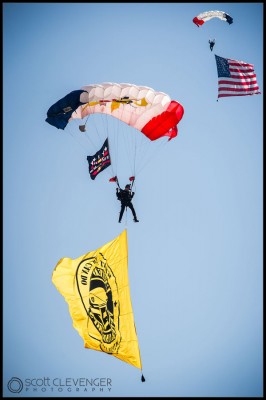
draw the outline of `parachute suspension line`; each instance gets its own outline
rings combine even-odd
[[[112,173],[111,174],[109,170],[108,172],[111,177],[117,176],[116,175],[116,173],[114,169],[113,160],[112,153],[113,155],[112,143],[110,143],[109,137],[108,139],[109,147],[109,151],[110,163],[111,161],[110,165]],[[119,183],[118,186],[119,188]],[[116,181],[117,183],[117,180]]]
[[[87,117],[84,125],[79,125],[79,130],[82,132],[86,132],[86,126],[88,119],[90,115],[89,113]]]
[[[134,146],[133,161],[133,176],[137,175],[136,174],[136,166],[137,150],[137,141],[135,141]],[[133,180],[132,184],[132,186],[134,182]]]
[[[133,191],[133,187],[135,186],[135,194],[136,192],[136,187],[135,180],[135,176],[134,178],[131,185],[131,189],[129,190]]]
[[[150,149],[150,154],[148,155],[146,155],[145,160],[142,165],[138,171],[139,174],[147,165],[151,160],[153,156],[161,150],[163,146],[167,145],[166,144],[169,140],[167,139],[166,141],[166,137],[162,137],[164,138],[160,138],[155,141],[151,141],[151,143],[148,143],[149,151]]]
[[[82,149],[84,154],[86,155],[86,151],[85,151],[84,147],[73,133],[71,128],[70,128],[68,124],[65,128],[65,130],[69,136],[71,136],[75,141]]]
[[[101,114],[100,113],[102,122],[105,128],[104,130],[108,139],[109,149],[109,153],[111,164],[110,163],[111,171],[108,168],[108,172],[111,177],[118,175],[117,174],[117,168],[116,164],[117,162],[114,156],[115,153],[116,155],[116,143],[112,140],[111,135],[113,135],[113,130],[112,128],[110,132],[109,129],[109,123],[113,122],[113,118],[111,117],[108,118],[107,114]]]
[[[141,135],[141,145],[140,143],[141,151],[140,156],[142,160],[141,164],[140,162],[138,173],[142,170],[147,163],[147,162],[151,157],[149,153],[151,148],[153,144],[145,135]]]
[[[119,174],[118,173],[118,156],[119,152],[118,149],[119,145],[120,127],[120,122],[117,118],[113,117],[112,119],[111,117],[112,123],[112,135],[113,139],[112,140],[114,148],[114,151],[112,152],[114,160],[114,167],[115,175]]]
[[[124,122],[125,129],[123,129],[123,136],[125,147],[127,152],[129,167],[131,170],[131,175],[135,175],[135,167],[136,151],[135,153],[136,145],[136,138],[135,133],[136,135],[136,129],[129,125],[128,123]],[[126,109],[126,105],[127,104],[123,105],[123,111],[122,116]],[[126,131],[129,130],[129,132]]]
[[[131,173],[131,175],[135,173],[134,169],[135,151],[135,146],[136,142],[135,131],[131,126],[125,126],[125,122],[123,125],[124,130],[121,133],[121,139],[123,142],[126,154],[125,155],[127,158],[127,162],[129,166]],[[133,132],[131,131],[129,130],[133,130]]]
[[[86,127],[88,119],[90,115],[89,113],[88,115],[85,122],[85,127]]]
[[[136,130],[135,133],[135,137],[134,158],[134,176],[138,175],[139,172],[141,168],[145,162],[145,160],[148,156],[147,148],[150,146],[150,140],[144,135]]]
[[[99,139],[99,145],[95,145],[95,144],[92,140],[92,134],[90,131],[89,136],[86,132],[85,135],[85,136],[89,142],[90,143],[92,144],[95,151],[97,151],[101,145],[102,139],[100,134],[98,130],[97,124],[95,124],[95,118],[91,118],[91,125],[93,125],[93,127],[92,127],[96,132]],[[88,117],[91,115],[89,113]],[[88,120],[88,118],[86,119]]]
[[[134,156],[134,150],[132,142],[135,140],[134,135],[132,135],[132,132],[128,132],[127,130],[135,129],[127,123],[128,122],[123,121],[123,117],[124,113],[126,110],[126,104],[122,104],[121,103],[120,108],[122,111],[120,116],[119,119],[115,118],[114,118],[117,122],[116,138],[117,146],[116,151],[118,152],[115,154],[120,154],[126,156],[127,156],[127,165],[128,163],[130,170],[131,168],[131,176],[134,172],[135,174],[134,167],[134,162],[132,162],[132,160]],[[117,161],[121,162],[121,157],[119,157]],[[122,151],[122,144],[123,146],[123,150],[125,151]],[[118,120],[120,119],[121,121]],[[124,168],[123,171],[124,173]]]

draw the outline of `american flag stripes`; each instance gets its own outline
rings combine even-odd
[[[254,69],[254,65],[246,63],[242,61],[238,61],[230,59],[220,57],[215,55],[217,67],[218,77],[218,98],[222,97],[235,96],[244,96],[249,95],[260,94],[259,87],[257,83],[256,75]]]

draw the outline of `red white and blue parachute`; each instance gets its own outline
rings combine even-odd
[[[214,18],[219,18],[220,20],[228,22],[228,24],[232,24],[233,22],[233,18],[228,14],[222,11],[207,11],[202,13],[201,13],[197,16],[193,18],[193,23],[194,23],[199,27],[203,25],[206,22]]]
[[[182,105],[178,102],[172,99],[165,93],[156,91],[151,88],[127,83],[104,83],[85,86],[78,90],[73,91],[50,107],[47,113],[46,122],[60,129],[64,129],[68,123],[73,119],[82,119],[92,114],[97,113],[107,114],[124,122],[140,131],[151,140],[155,140],[163,136],[168,136],[170,140],[178,134],[177,125],[183,117],[184,110]]]
[[[177,126],[184,114],[184,108],[178,101],[172,100],[168,94],[153,89],[149,87],[126,83],[119,83],[106,82],[98,84],[91,84],[69,93],[51,106],[47,112],[46,122],[59,129],[65,130],[78,141],[86,138],[88,142],[94,142],[95,148],[87,150],[87,155],[94,156],[99,150],[108,137],[111,165],[113,169],[116,160],[121,165],[121,171],[125,172],[122,162],[118,161],[119,156],[126,156],[121,149],[119,142],[123,139],[127,147],[127,158],[131,165],[129,175],[134,177],[146,162],[148,153],[147,149],[153,147],[148,143],[153,143],[158,147],[164,139],[168,141],[177,136],[178,132]],[[117,175],[119,171],[113,170],[112,175]],[[99,136],[99,142],[95,143]],[[81,131],[85,134],[80,135]]]

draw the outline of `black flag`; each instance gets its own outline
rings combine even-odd
[[[108,167],[111,163],[108,145],[108,138],[107,138],[104,143],[100,150],[96,152],[93,156],[87,156],[87,160],[89,165],[89,171],[91,179],[94,180],[99,173]]]

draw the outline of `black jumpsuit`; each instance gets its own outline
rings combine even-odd
[[[119,217],[119,222],[121,222],[125,208],[128,207],[131,209],[134,219],[135,222],[138,222],[135,210],[131,201],[135,193],[130,191],[131,190],[126,190],[120,189],[118,192],[118,189],[116,193],[118,200],[122,201],[121,202],[121,209]]]

